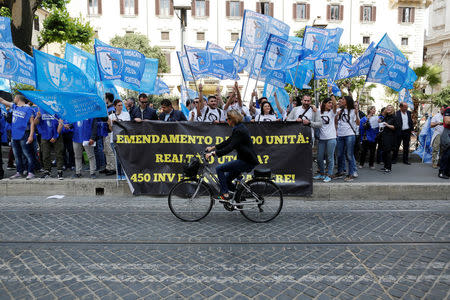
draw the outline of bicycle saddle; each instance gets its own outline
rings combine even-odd
[[[271,176],[271,169],[265,168],[261,168],[257,169],[254,169],[253,173],[255,178],[270,178]]]

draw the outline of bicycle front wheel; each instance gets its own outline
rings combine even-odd
[[[208,215],[213,205],[212,191],[206,183],[191,179],[184,179],[176,184],[170,191],[168,197],[168,204],[171,211],[176,217],[184,221],[192,222],[201,220],[203,218]]]
[[[259,179],[254,179],[246,183],[249,187],[251,191],[247,191],[244,187],[242,190],[238,201],[243,204],[242,207],[241,214],[250,221],[259,223],[268,222],[274,219],[281,211],[283,203],[283,199],[282,192],[278,186],[271,180]]]

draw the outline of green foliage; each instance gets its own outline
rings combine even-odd
[[[47,10],[56,9],[64,9],[66,5],[67,4],[71,1],[69,0],[46,0],[42,1],[41,7]]]
[[[34,91],[36,90],[33,86],[19,83],[14,82],[13,84],[12,82],[11,90],[13,95],[18,93],[19,90],[29,90]]]
[[[450,106],[450,86],[447,86],[438,93],[437,94],[433,96],[433,104],[439,107],[444,106]]]
[[[1,7],[0,10],[0,16],[4,17],[8,17],[11,18],[11,10],[7,7]]]
[[[153,105],[154,109],[158,109],[160,108],[160,104],[163,99],[169,99],[175,107],[176,106],[178,105],[179,97],[173,96],[169,96],[153,95],[149,95],[149,101],[154,104]]]
[[[132,33],[128,33],[123,36],[116,36],[111,39],[110,44],[115,47],[131,49],[137,50],[149,58],[159,59],[158,72],[161,73],[165,73],[169,72],[169,66],[167,62],[164,54],[160,47],[156,46],[150,46],[150,42],[148,38],[142,34]]]
[[[89,22],[85,23],[79,18],[71,18],[66,9],[60,9],[55,6],[50,15],[43,22],[44,27],[39,38],[39,50],[48,43],[57,42],[61,43],[66,42],[73,44],[88,44],[91,42],[94,35],[94,31]]]
[[[414,85],[415,89],[423,89],[427,87],[428,86],[433,87],[441,83],[441,79],[442,67],[437,65],[431,65],[423,64],[422,66],[414,68],[414,71],[418,77],[418,79],[415,83]]]
[[[307,27],[303,27],[303,28],[299,30],[294,32],[296,37],[303,38],[304,36],[305,28]]]

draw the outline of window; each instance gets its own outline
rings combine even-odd
[[[161,34],[161,40],[169,40],[170,38],[169,32],[167,31],[162,31]]]
[[[166,73],[171,73],[171,59],[170,59],[171,57],[170,52],[164,52],[164,55],[167,62],[168,68],[168,72]]]
[[[195,16],[199,17],[203,17],[206,16],[206,1],[204,0],[195,0]]]
[[[158,0],[160,1],[160,5],[159,10],[160,15],[167,16],[171,15],[170,14],[170,0]]]
[[[205,39],[205,33],[203,32],[197,32],[197,41],[204,41]]]
[[[129,34],[134,34],[134,31],[127,31],[124,33]]]
[[[331,5],[330,8],[330,20],[340,20],[340,6],[338,5]]]
[[[368,36],[364,36],[363,39],[363,44],[370,44],[370,37]]]
[[[363,9],[363,21],[368,22],[372,21],[372,7],[370,6],[364,6]]]
[[[135,0],[123,0],[124,2],[124,14],[127,15],[135,15]]]
[[[89,0],[88,4],[89,14],[91,15],[95,15],[99,14],[99,9],[98,1],[100,0]]]
[[[410,7],[402,7],[404,8],[399,8],[400,12],[400,19],[402,23],[413,23],[414,21],[414,8]]]
[[[256,5],[260,5],[260,13],[266,15],[270,15],[270,3],[268,2],[262,2]]]
[[[408,46],[408,38],[407,37],[403,37],[401,40],[401,45],[404,46]]]
[[[296,19],[307,19],[306,10],[306,4],[296,4]]]
[[[239,38],[239,33],[236,33],[232,32],[231,35],[231,41],[237,41]]]
[[[241,16],[240,11],[240,2],[238,1],[231,1],[229,2],[230,8],[230,17],[239,17]]]
[[[38,31],[40,30],[39,21],[39,17],[37,16],[35,16],[34,21],[34,30]]]

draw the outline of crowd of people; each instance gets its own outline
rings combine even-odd
[[[70,124],[40,109],[20,94],[15,95],[12,103],[0,98],[0,102],[7,107],[8,112],[0,115],[0,139],[4,145],[10,143],[7,168],[17,170],[9,179],[21,178],[32,179],[39,173],[41,178],[48,178],[52,176],[52,167],[56,165],[56,177],[62,181],[64,170],[70,169],[75,171],[73,178],[82,178],[83,162],[89,161],[89,170],[90,178],[96,178],[97,171],[108,176],[117,175],[118,180],[126,180],[125,175],[115,153],[113,142],[112,127],[115,122],[129,121],[142,122],[149,120],[225,123],[228,112],[232,110],[242,115],[244,122],[264,122],[283,121],[300,123],[311,128],[311,134],[317,146],[317,156],[318,174],[312,179],[326,182],[343,177],[345,181],[352,181],[358,177],[358,168],[364,168],[367,161],[369,169],[375,169],[375,163],[384,164],[380,170],[384,173],[391,173],[393,164],[397,163],[400,145],[403,145],[402,163],[409,165],[409,144],[414,125],[407,103],[400,103],[397,113],[392,105],[388,105],[377,114],[375,107],[371,105],[365,113],[359,110],[358,105],[351,96],[344,96],[337,99],[333,96],[324,99],[318,108],[311,104],[311,96],[306,94],[301,97],[291,95],[289,106],[281,107],[275,92],[275,109],[266,97],[258,97],[256,91],[252,92],[251,100],[248,107],[244,104],[236,81],[224,102],[218,87],[215,94],[204,98],[202,84],[198,86],[198,97],[185,102],[189,112],[187,118],[183,112],[174,108],[170,100],[166,99],[162,100],[158,112],[153,106],[146,94],[139,94],[137,103],[132,97],[123,101],[115,99],[113,94],[105,93],[108,117],[83,120]],[[442,107],[431,121],[431,127],[435,128],[432,140],[433,150],[433,168],[439,168],[439,177],[448,179],[450,175],[450,108]],[[3,164],[0,162],[0,180],[4,177]]]

